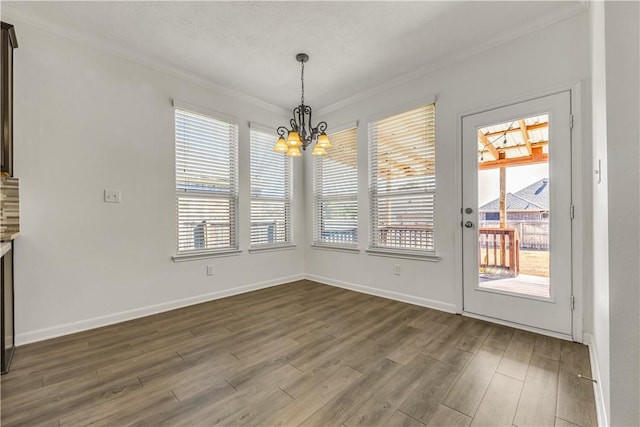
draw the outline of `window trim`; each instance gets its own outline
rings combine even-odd
[[[210,109],[206,107],[190,103],[174,98],[172,102],[174,141],[173,147],[174,155],[173,165],[174,169],[174,197],[177,197],[177,178],[175,170],[177,164],[176,153],[176,138],[175,136],[176,124],[175,118],[177,109],[190,113],[201,115],[214,120],[225,122],[231,125],[235,125],[237,129],[236,133],[237,137],[236,144],[236,160],[235,194],[231,195],[230,200],[233,199],[236,206],[235,211],[236,215],[234,232],[236,245],[233,247],[217,249],[178,251],[176,246],[174,255],[170,256],[174,263],[210,258],[222,257],[239,255],[242,252],[239,239],[240,235],[239,224],[240,220],[239,203],[239,193],[240,189],[239,176],[239,151],[240,147],[239,136],[239,121],[233,116],[229,115]],[[175,215],[176,221],[178,216],[178,207],[176,202]],[[175,235],[177,236],[178,231],[176,223]]]
[[[334,244],[313,243],[309,246],[313,249],[318,250],[336,251],[340,252],[353,253],[360,253],[360,249],[357,243],[355,245],[351,245],[347,246],[347,244],[342,245]]]
[[[295,249],[297,245],[288,243],[286,244],[274,244],[255,246],[248,249],[248,253],[258,253],[274,251],[278,251],[291,250]]]
[[[365,120],[367,127],[367,157],[368,201],[369,213],[368,217],[369,225],[369,237],[365,251],[367,255],[407,259],[412,260],[420,260],[434,262],[438,262],[442,259],[437,252],[437,246],[434,241],[434,250],[420,250],[396,248],[378,247],[372,245],[373,237],[373,213],[371,209],[372,200],[371,187],[371,153],[370,144],[369,125],[374,122],[405,113],[415,109],[434,104],[434,109],[438,99],[438,95],[432,95],[418,99],[369,115]],[[432,194],[436,197],[437,187],[432,191],[423,190],[428,194]],[[436,211],[434,206],[434,232],[435,230]],[[437,123],[433,132],[437,134]],[[433,160],[437,162],[437,154]]]
[[[432,95],[415,100],[371,114],[365,120],[368,132],[368,124],[372,122],[378,121],[397,115],[432,104],[437,104],[438,99],[438,95]]]
[[[405,250],[394,248],[368,248],[364,250],[368,255],[386,257],[428,261],[437,262],[442,258],[433,251],[419,251]]]
[[[338,126],[332,127],[327,131],[327,135],[338,133],[352,129],[356,129],[356,133],[359,129],[359,121],[355,121],[349,122]]]
[[[222,250],[194,251],[187,253],[180,253],[176,254],[171,257],[172,261],[176,263],[180,262],[193,261],[202,259],[223,257],[236,256],[241,254],[242,250],[238,249],[230,250],[224,249]]]
[[[195,104],[190,103],[177,99],[173,99],[172,102],[174,113],[175,115],[175,110],[177,109],[201,115],[206,116],[212,119],[229,123],[235,125],[239,127],[239,123],[238,119],[234,116],[222,113],[218,111],[202,106]],[[175,122],[174,127],[175,129]]]

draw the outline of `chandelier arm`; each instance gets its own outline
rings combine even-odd
[[[305,141],[307,146],[312,143],[315,136],[314,130],[312,126],[311,116],[312,110],[310,106],[304,105],[302,109],[303,113],[303,120],[305,120],[304,124],[306,135]]]
[[[303,150],[306,146],[306,138],[307,132],[304,114],[304,105],[300,105],[294,110],[297,114],[296,120],[299,128],[299,132],[303,147]]]
[[[288,137],[288,129],[285,127],[281,126],[277,128],[277,131],[276,131],[279,136],[286,139],[285,136],[286,134]]]
[[[325,133],[326,130],[328,126],[326,122],[325,121],[321,121],[323,122],[318,123],[317,129],[319,133]]]
[[[299,111],[299,109],[301,108],[298,106],[293,109],[292,114],[293,118],[291,119],[290,120],[291,129],[299,133],[300,133]]]
[[[310,131],[310,139],[309,143],[313,142],[313,140],[316,136],[316,129],[313,127],[312,122],[312,111],[311,107],[307,106],[306,107],[306,111],[308,114],[308,124]]]

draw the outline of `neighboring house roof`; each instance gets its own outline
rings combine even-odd
[[[548,179],[544,178],[514,193],[506,193],[506,211],[524,211],[528,210],[535,211],[549,211],[549,190]],[[480,207],[478,211],[495,212],[499,211],[499,198]]]

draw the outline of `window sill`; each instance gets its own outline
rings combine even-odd
[[[377,256],[397,258],[426,261],[433,262],[437,262],[442,259],[434,253],[414,251],[407,251],[390,249],[376,248],[370,248],[366,249],[366,253],[370,255]]]
[[[296,245],[292,244],[287,244],[285,245],[275,245],[261,246],[263,247],[257,246],[258,247],[249,248],[248,251],[250,253],[257,253],[275,251],[292,250],[296,248]]]
[[[172,257],[173,262],[182,262],[203,259],[221,257],[234,256],[239,255],[242,251],[238,249],[229,249],[231,250],[213,251],[193,252],[187,253],[177,254]]]
[[[312,244],[311,247],[313,249],[343,252],[350,253],[359,253],[360,249],[356,247],[343,246],[324,244]]]

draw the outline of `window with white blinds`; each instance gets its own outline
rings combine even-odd
[[[177,245],[178,253],[220,251],[238,249],[237,226],[238,211],[237,166],[238,126],[234,124],[191,112],[175,109],[176,160]]]
[[[357,169],[357,128],[347,130],[329,135],[332,146],[325,156],[314,156],[314,208],[313,243],[320,245],[332,245],[351,247],[357,247],[357,198],[358,192]]]
[[[435,253],[434,226],[436,181],[435,176],[435,103],[370,123],[368,125],[370,153],[369,165],[370,171],[371,236],[371,248],[431,253]]]
[[[273,151],[276,140],[275,132],[267,133],[251,129],[250,133],[251,157],[250,163],[251,177],[251,247],[255,248],[287,245],[292,243],[292,237],[291,201],[292,187],[292,158]]]

